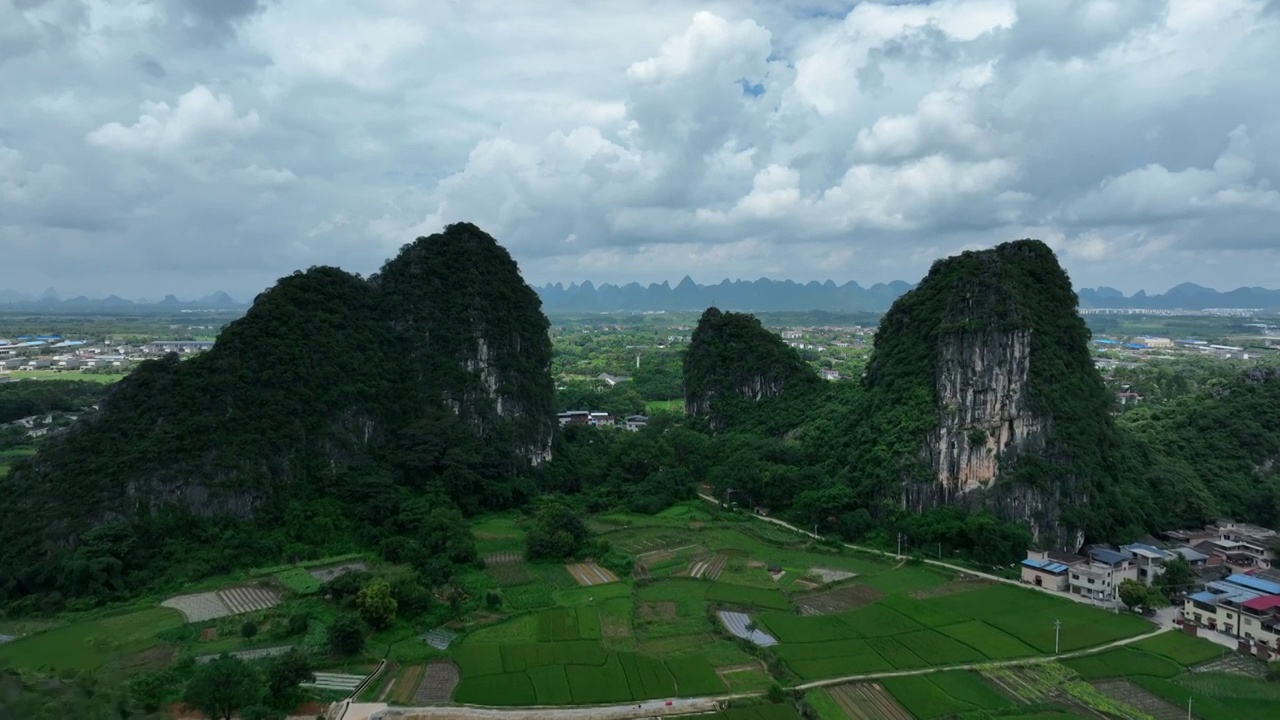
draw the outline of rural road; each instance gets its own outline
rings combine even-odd
[[[698,698],[681,698],[589,707],[549,706],[522,708],[496,708],[472,706],[449,706],[406,708],[389,708],[384,705],[353,705],[345,715],[338,715],[336,720],[629,720],[633,718],[650,718],[716,711],[719,702],[731,699],[753,697],[758,693],[744,693],[732,695]]]
[[[937,560],[922,558],[923,563],[1022,588],[1043,592],[1059,598],[1067,599],[1101,609],[1111,609],[1109,605],[1101,603],[1076,595],[1060,592],[956,565]],[[816,540],[824,539],[819,535],[778,519],[750,513],[753,518],[780,526]],[[906,556],[873,548],[845,543],[841,543],[842,546],[854,550],[900,560],[906,559]],[[698,496],[705,501],[718,505],[721,503],[715,498],[699,492]]]

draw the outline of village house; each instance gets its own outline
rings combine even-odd
[[[564,412],[558,413],[557,418],[561,427],[568,425],[585,425],[589,424],[591,412],[584,410],[573,410]]]
[[[829,369],[821,369],[819,372],[822,380],[837,381],[841,379],[841,374],[837,371]]]
[[[614,420],[610,414],[606,412],[591,412],[589,416],[588,424],[597,427],[612,427],[614,424]]]
[[[1235,637],[1241,641],[1240,650],[1269,659],[1280,650],[1280,583],[1265,580],[1242,574],[1234,574],[1223,580],[1209,582],[1204,590],[1187,596],[1183,606],[1183,622]]]
[[[1131,553],[1096,546],[1088,551],[1087,562],[1083,562],[1071,568],[1068,582],[1071,593],[1096,600],[1115,600],[1118,596],[1117,589],[1120,583],[1127,579],[1137,580],[1137,565]]]
[[[625,430],[635,432],[640,430],[647,426],[648,417],[641,415],[631,415],[624,418]]]
[[[1055,551],[1029,550],[1026,559],[1021,561],[1021,582],[1065,593],[1069,588],[1069,573],[1071,568],[1085,562],[1084,558],[1077,555]]]
[[[602,373],[596,378],[611,387],[613,387],[621,383],[630,381],[631,377],[621,376],[616,376],[606,373]]]
[[[1249,524],[1224,521],[1214,525],[1208,525],[1201,529],[1166,531],[1164,536],[1207,556],[1207,565],[1226,565],[1236,570],[1263,569],[1269,568],[1276,559],[1274,548],[1277,542],[1277,531]]]
[[[1176,557],[1174,552],[1170,550],[1164,550],[1148,544],[1140,543],[1134,543],[1122,547],[1121,550],[1131,555],[1137,567],[1137,580],[1149,586],[1155,578],[1164,572],[1163,563]]]

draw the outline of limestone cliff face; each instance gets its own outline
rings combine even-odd
[[[1036,241],[1020,241],[939,261],[918,287],[900,299],[883,319],[866,379],[872,407],[883,406],[886,415],[905,419],[883,423],[898,429],[893,451],[917,456],[918,461],[904,464],[900,477],[904,505],[916,511],[952,504],[988,509],[1005,519],[1027,523],[1039,543],[1075,550],[1082,541],[1081,526],[1071,515],[1089,502],[1096,482],[1104,481],[1110,431],[1109,398],[1088,353],[1089,332],[1076,312],[1076,300],[1066,276],[1048,247]]]
[[[767,331],[753,315],[719,311],[713,307],[704,312],[693,334],[684,359],[683,369],[686,415],[707,417],[712,430],[722,428],[733,404],[741,402],[753,403],[780,396],[789,389],[815,385],[817,377],[795,350],[775,334]]]
[[[1047,419],[1031,411],[1027,390],[1030,365],[1030,331],[1015,331],[962,332],[944,339],[938,353],[938,367],[935,391],[940,416],[938,426],[925,443],[931,466],[937,468],[937,479],[944,489],[944,495],[957,497],[972,490],[988,487],[998,477],[1000,456],[1027,446],[1042,446]]]

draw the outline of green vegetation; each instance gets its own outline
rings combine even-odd
[[[978,675],[961,670],[917,676],[886,678],[882,683],[883,687],[919,720],[930,720],[965,712],[1002,710],[1013,707],[1013,703],[986,684]]]
[[[685,401],[692,414],[707,417],[712,428],[720,428],[732,423],[747,405],[765,399],[779,397],[784,391],[793,391],[815,386],[818,382],[817,376],[798,353],[777,336],[764,329],[759,320],[751,315],[722,311],[712,306],[701,316],[685,354],[683,372]],[[768,402],[770,409],[778,406]]]

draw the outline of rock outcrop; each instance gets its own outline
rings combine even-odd
[[[1082,529],[1071,512],[1089,501],[1095,483],[1105,482],[1112,427],[1110,400],[1087,350],[1090,334],[1076,311],[1076,299],[1066,275],[1049,248],[1038,241],[1022,240],[979,252],[971,252],[936,262],[922,284],[898,300],[881,323],[866,381],[872,411],[902,414],[911,420],[892,450],[920,458],[902,473],[902,501],[915,512],[950,504],[986,508],[1005,519],[1028,523],[1038,543],[1075,550],[1082,541]]]
[[[764,328],[756,317],[748,314],[723,312],[713,306],[703,313],[693,334],[684,358],[683,369],[686,415],[706,417],[712,429],[722,428],[735,403],[760,401],[781,396],[785,391],[817,384],[817,376],[798,353],[775,334]]]

